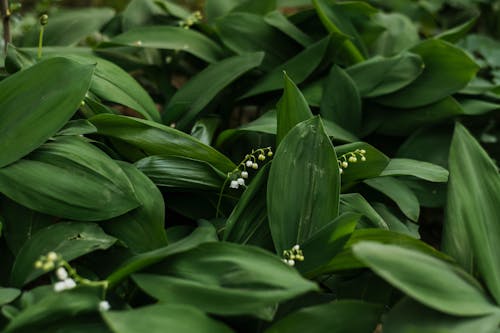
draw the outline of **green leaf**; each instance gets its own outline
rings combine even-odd
[[[374,17],[373,24],[377,25],[383,29],[383,30],[371,46],[372,52],[376,54],[387,55],[393,55],[400,52],[409,49],[420,41],[418,26],[408,16],[403,13],[377,13]]]
[[[107,278],[110,287],[114,287],[125,278],[134,273],[157,263],[173,255],[187,251],[205,242],[217,241],[216,231],[212,225],[207,225],[205,226],[201,226],[196,229],[188,236],[176,242],[155,250],[139,254],[130,258],[111,274]]]
[[[350,193],[346,194],[340,194],[340,211],[342,215],[342,213],[351,212],[361,214],[367,218],[371,223],[375,227],[382,229],[389,229],[388,225],[384,220],[378,213],[362,195],[358,193]]]
[[[291,78],[284,72],[284,90],[282,98],[279,101],[277,105],[277,119],[276,140],[276,144],[279,145],[280,143],[290,130],[296,125],[301,122],[311,118],[313,115],[307,103],[302,94]]]
[[[240,199],[228,218],[225,226],[223,240],[241,244],[250,244],[259,245],[254,243],[263,240],[256,237],[262,228],[268,229],[268,225],[266,201],[266,189],[269,171],[269,164],[266,164],[259,172],[244,191]]]
[[[89,120],[98,128],[99,134],[118,139],[135,147],[140,149],[148,155],[178,156],[200,160],[209,163],[222,172],[225,173],[232,171],[237,166],[225,156],[213,148],[202,143],[193,137],[173,128],[152,122],[135,118],[102,114],[104,115],[97,115]]]
[[[403,158],[392,158],[389,162],[385,169],[380,174],[380,176],[399,176],[403,175],[412,176],[431,182],[447,182],[448,178],[449,172],[441,166],[423,161],[421,161]]]
[[[123,214],[139,205],[130,181],[114,160],[109,157],[97,148],[77,137],[61,136],[56,139],[42,146],[29,156],[29,159],[22,159],[0,170],[0,192],[22,205],[34,210],[55,216],[71,219],[86,221],[95,221],[107,219]]]
[[[53,135],[70,119],[79,106],[89,87],[94,67],[87,65],[83,66],[67,59],[59,58],[53,58],[42,62],[26,70],[17,73],[0,82],[0,141],[0,167],[6,166],[31,152]]]
[[[303,32],[296,26],[283,14],[279,11],[272,11],[264,17],[265,21],[270,25],[278,29],[285,34],[300,44],[304,47],[306,47],[314,43],[314,40],[309,36]]]
[[[274,68],[261,79],[248,91],[241,97],[241,99],[281,89],[283,86],[282,76],[284,71],[297,85],[307,79],[314,70],[318,67],[325,57],[332,38],[328,36],[309,46],[304,50],[280,65]]]
[[[420,252],[393,245],[388,245],[371,242],[363,242],[353,246],[354,254],[376,273],[394,286],[425,305],[448,314],[466,316],[484,315],[498,311],[497,307],[492,304],[489,298],[474,279],[458,267]]]
[[[67,122],[61,130],[57,132],[57,136],[64,135],[72,136],[81,135],[92,134],[97,132],[97,128],[91,124],[88,120],[84,119],[78,119],[76,120],[71,120]]]
[[[364,142],[355,142],[353,143],[337,146],[336,150],[339,161],[348,163],[347,167],[343,169],[341,176],[343,186],[347,187],[359,181],[379,176],[387,166],[390,160],[386,155],[374,147]],[[361,150],[365,150],[365,155],[366,161],[362,161],[357,154],[357,162],[348,162],[349,157],[358,149]]]
[[[100,299],[93,293],[88,290],[79,288],[74,290],[58,293],[51,291],[44,297],[36,303],[29,306],[14,317],[9,323],[3,332],[7,333],[14,332],[38,332],[40,327],[44,327],[59,320],[69,320],[76,315],[93,312],[97,312]]]
[[[324,118],[332,121],[353,133],[359,133],[361,128],[362,114],[360,94],[354,82],[345,71],[336,65],[334,65],[331,70],[325,82],[325,86],[320,107],[320,113]]]
[[[425,67],[422,58],[417,54],[406,52],[392,57],[386,58],[376,56],[365,61],[357,64],[346,69],[347,74],[352,78],[359,90],[362,97],[375,97],[385,95],[399,90],[408,85],[419,77]]]
[[[319,230],[303,243],[301,247],[305,260],[296,264],[299,271],[306,276],[311,277],[315,276],[315,271],[319,270],[341,251],[355,229],[361,215],[351,213],[347,213],[339,216]]]
[[[135,163],[138,169],[148,176],[156,185],[166,187],[187,189],[214,190],[220,189],[226,177],[227,176],[219,172],[206,162],[177,156],[151,156],[140,160]]]
[[[117,238],[121,241],[134,253],[139,253],[153,250],[167,245],[166,233],[164,229],[165,217],[165,211],[163,197],[161,193],[151,180],[134,166],[124,162],[119,162],[119,165],[131,182],[135,193],[141,205],[137,208],[123,215],[102,223],[103,229],[109,234]]]
[[[103,313],[103,317],[106,322],[115,333],[136,333],[142,331],[147,328],[148,332],[153,333],[173,332],[180,333],[229,333],[234,332],[222,323],[211,318],[202,312],[194,308],[180,304],[158,304],[132,310],[122,311],[111,311]]]
[[[96,224],[92,223],[76,222],[66,222],[55,224],[44,228],[40,230],[30,239],[25,243],[17,255],[12,270],[11,279],[12,285],[20,287],[29,282],[44,274],[45,272],[34,267],[34,263],[38,260],[41,255],[46,255],[48,252],[53,251],[62,256],[65,260],[70,261],[84,255],[100,249],[101,250],[107,249],[115,243],[116,239],[104,233],[102,229]]]
[[[362,333],[369,333],[374,332],[379,320],[382,311],[381,306],[354,300],[341,300],[339,301],[303,308],[293,313],[278,321],[263,333],[297,333],[311,331],[315,333],[349,333],[353,332]]]
[[[281,253],[297,244],[301,244],[318,230],[337,217],[339,204],[340,178],[335,150],[326,133],[319,117],[314,117],[295,126],[285,137],[278,148],[272,164],[268,183],[267,200],[268,213],[270,226],[277,253]]]
[[[473,28],[477,21],[480,15],[476,15],[476,16],[472,18],[464,23],[443,32],[435,36],[434,38],[441,39],[449,42],[454,43],[460,40],[466,36],[469,31]]]
[[[394,201],[404,214],[413,221],[417,221],[420,213],[420,206],[417,198],[408,186],[394,177],[378,177],[376,178],[368,179],[364,180],[364,183],[376,190],[382,193]]]
[[[12,288],[6,288],[0,287],[0,306],[2,306],[11,302],[15,300],[21,293],[22,292],[18,289]]]
[[[436,102],[451,94],[455,93],[467,85],[474,77],[479,67],[464,51],[444,41],[435,39],[431,39],[422,42],[410,50],[415,53],[421,56],[425,65],[424,71],[414,82],[400,90],[392,94],[379,98],[378,101],[387,106],[406,108],[413,108],[422,106]]]
[[[162,49],[187,52],[209,63],[214,63],[222,58],[223,52],[220,46],[210,39],[197,31],[190,29],[186,29],[179,27],[154,25],[156,26],[143,26],[132,29],[112,38],[109,42],[102,45],[101,47],[107,47],[117,45],[121,45],[135,47]]]
[[[195,118],[221,91],[246,72],[260,65],[263,59],[264,54],[261,52],[256,52],[233,57],[225,59],[217,63],[210,65],[190,79],[187,83],[182,86],[170,100],[163,115],[163,123],[168,124],[176,121],[176,128],[185,128],[192,123]]]
[[[379,202],[373,203],[373,207],[377,212],[384,220],[389,227],[389,230],[408,235],[416,239],[420,239],[419,229],[419,225],[415,222],[403,215],[395,208]]]
[[[417,332],[422,333],[467,333],[474,332],[495,333],[500,321],[498,314],[479,317],[466,318],[447,315],[428,308],[406,297],[396,305],[388,314],[383,323],[384,333],[413,333]]]
[[[500,303],[500,268],[497,264],[498,260],[497,251],[500,245],[500,227],[497,223],[500,219],[500,176],[496,165],[463,125],[457,124],[455,130],[450,150],[449,163],[450,174],[443,239],[443,247],[446,252],[455,257],[457,261],[469,271],[476,267],[496,301]]]
[[[267,23],[262,16],[248,13],[232,13],[216,20],[215,28],[219,38],[226,47],[237,54],[242,55],[250,52],[265,51],[265,56],[261,66],[266,72],[283,63],[289,59],[291,55],[296,54],[299,50],[298,46],[289,38],[278,30]]]
[[[253,314],[270,319],[267,314],[266,307],[273,306],[282,301],[290,299],[307,292],[317,290],[316,284],[301,277],[293,268],[282,262],[280,258],[260,248],[229,243],[214,242],[202,244],[192,250],[175,256],[164,262],[155,270],[163,275],[149,274],[135,274],[133,278],[140,288],[148,294],[164,303],[175,304],[181,303],[194,306],[209,313],[225,315]]]
[[[108,8],[77,8],[79,9],[68,10],[68,9],[56,11],[50,14],[49,22],[45,27],[43,43],[44,46],[57,46],[55,45],[65,46],[74,45],[86,37],[100,30],[107,22],[111,20],[115,13],[114,9]],[[39,28],[38,19],[35,24],[27,34],[22,37],[22,46],[34,46],[38,45],[39,35]]]
[[[355,230],[351,236],[343,251],[336,256],[327,264],[323,268],[318,274],[329,274],[337,272],[347,271],[366,267],[366,265],[357,259],[353,252],[353,246],[358,243],[368,241],[380,244],[390,244],[416,251],[441,260],[452,262],[452,258],[437,250],[422,241],[403,233],[386,230],[369,228],[371,229],[363,229]]]

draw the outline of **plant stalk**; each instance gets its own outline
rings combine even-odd
[[[0,0],[0,14],[2,18],[3,29],[4,51],[6,55],[8,43],[12,42],[11,41],[10,20],[11,13],[9,7],[9,1],[7,0]]]

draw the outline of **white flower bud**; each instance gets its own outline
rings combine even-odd
[[[58,257],[56,253],[52,251],[47,254],[47,259],[50,261],[54,261],[58,259]]]
[[[246,179],[247,177],[248,179],[248,172],[246,171],[242,171],[241,173],[241,177]]]
[[[348,166],[348,162],[344,161],[342,163],[342,167],[345,168],[349,167]]]
[[[287,261],[287,264],[290,266],[294,266],[295,265],[295,261],[292,259],[291,259]]]
[[[110,309],[110,305],[108,301],[104,300],[99,303],[99,311],[103,312],[104,311],[108,311]]]
[[[265,155],[261,154],[259,154],[258,158],[260,161],[264,161],[266,159]]]
[[[64,267],[59,267],[56,271],[56,276],[57,276],[59,280],[66,280],[68,277],[68,273]]]
[[[241,186],[245,185],[245,180],[242,178],[238,178],[237,181],[238,185],[242,185]]]
[[[253,162],[250,160],[249,159],[246,163],[247,168],[248,167],[252,167],[253,166]]]
[[[230,188],[238,189],[239,188],[239,184],[236,180],[232,180],[230,184]]]
[[[361,161],[364,161],[362,162],[366,161],[366,157],[364,156],[362,156],[361,159]]]
[[[350,156],[348,160],[349,162],[353,163],[357,162],[357,158],[354,156]]]
[[[292,249],[293,250],[297,251],[300,250],[300,246],[297,244],[293,246]]]
[[[76,287],[76,283],[73,279],[69,278],[62,281],[64,283],[67,290],[72,289]]]
[[[60,292],[66,290],[66,285],[64,281],[59,281],[54,284],[54,291],[56,292]]]
[[[258,169],[258,164],[256,163],[252,163],[252,166],[250,166],[254,169]]]

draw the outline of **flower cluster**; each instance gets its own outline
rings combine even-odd
[[[259,166],[258,162],[262,162],[266,160],[267,157],[272,157],[273,153],[271,147],[265,148],[260,148],[256,150],[252,150],[251,154],[247,154],[242,162],[233,171],[228,174],[228,178],[226,178],[230,180],[229,188],[237,189],[241,186],[245,186],[245,179],[247,179],[249,175],[247,169],[251,169],[258,170]]]
[[[200,11],[196,11],[193,13],[188,17],[184,20],[179,22],[179,26],[185,29],[189,29],[189,28],[203,19],[203,17]]]
[[[344,170],[344,169],[348,168],[350,162],[351,163],[355,163],[359,161],[363,162],[366,161],[366,150],[364,149],[356,149],[355,151],[349,152],[342,155],[337,159],[340,174],[342,174]]]
[[[60,292],[73,289],[79,285],[83,285],[95,287],[101,287],[104,294],[108,285],[107,280],[101,281],[92,281],[78,275],[76,271],[67,261],[63,259],[61,255],[60,255],[52,251],[42,256],[34,263],[35,268],[40,269],[46,272],[55,270],[55,275],[58,281],[53,286],[54,292]],[[108,311],[111,305],[105,300],[100,302],[98,307],[100,311]]]
[[[296,244],[289,250],[284,250],[283,253],[283,262],[284,262],[290,266],[294,266],[297,260],[298,261],[304,261],[304,257],[303,253],[298,244]]]

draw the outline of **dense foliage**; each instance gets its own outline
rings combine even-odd
[[[0,88],[0,328],[4,332],[185,333],[265,332],[371,333],[500,332],[500,177],[495,160],[500,159],[498,112],[500,105],[500,69],[498,7],[497,1],[407,0],[338,1],[320,0],[206,0],[198,12],[168,0],[131,0],[122,13],[103,7],[64,9],[42,0],[33,12],[13,11],[3,22],[9,26]]]

